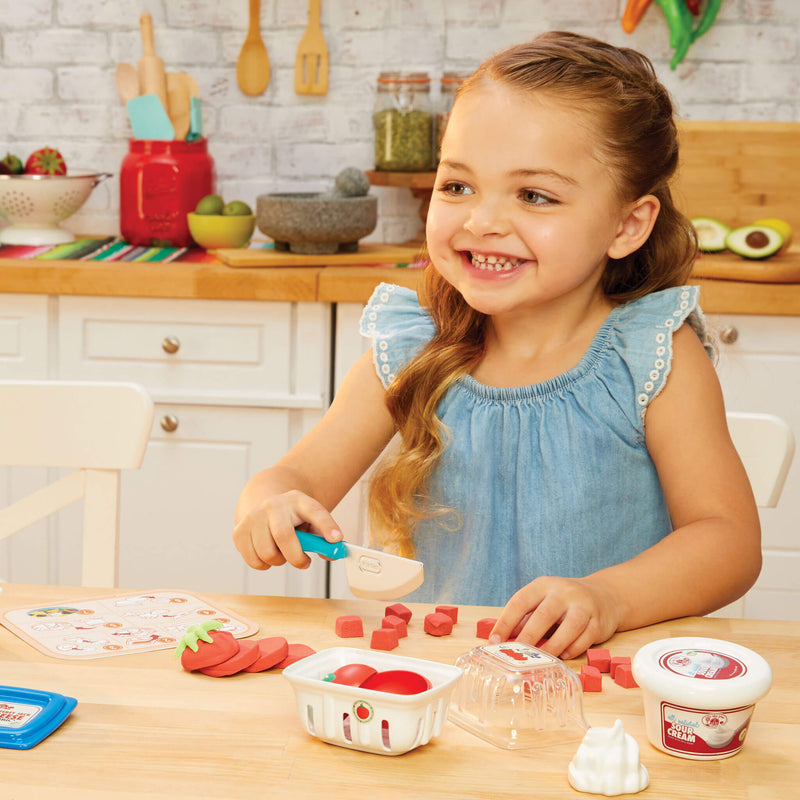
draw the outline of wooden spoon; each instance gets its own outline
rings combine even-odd
[[[119,63],[116,68],[115,73],[115,84],[120,97],[125,105],[130,100],[139,95],[139,79],[137,70],[132,64],[126,63]]]
[[[175,131],[175,138],[180,140],[185,139],[189,131],[190,123],[190,92],[189,77],[186,73],[174,72],[167,72],[166,77],[168,108],[169,116]]]
[[[250,95],[257,95],[263,93],[269,83],[270,77],[270,64],[266,48],[260,34],[260,0],[249,0],[249,28],[247,36],[239,55],[236,68],[237,82],[243,93]]]

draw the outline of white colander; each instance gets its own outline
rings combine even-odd
[[[67,243],[76,240],[72,233],[60,227],[60,223],[79,210],[97,184],[109,177],[110,173],[97,173],[85,171],[73,171],[64,176],[44,175],[0,175],[0,213],[10,224],[0,231],[0,243],[14,245],[39,245]]]

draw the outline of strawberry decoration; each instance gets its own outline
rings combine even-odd
[[[67,171],[65,160],[59,151],[53,148],[48,147],[44,147],[33,152],[28,158],[25,165],[25,174],[51,175],[65,175]]]

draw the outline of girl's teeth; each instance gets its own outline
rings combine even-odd
[[[486,255],[471,253],[472,265],[479,269],[490,271],[510,271],[523,262],[519,259],[511,259],[501,256]]]

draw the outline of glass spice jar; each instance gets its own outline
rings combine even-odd
[[[440,96],[436,119],[436,161],[440,159],[442,141],[448,118],[454,102],[457,92],[461,85],[472,73],[467,72],[445,71],[440,79]]]
[[[378,76],[376,104],[373,115],[375,162],[376,170],[413,172],[431,170],[434,163],[433,154],[434,134],[433,113],[430,98],[430,79],[427,73],[383,72]]]

